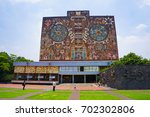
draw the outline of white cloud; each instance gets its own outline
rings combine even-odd
[[[34,3],[32,4],[37,3],[43,0],[9,0],[12,4],[23,3]]]
[[[147,28],[148,26],[145,24],[140,24],[136,26],[136,29],[140,31],[141,31]]]
[[[145,6],[146,5],[150,6],[150,0],[142,0],[142,2]]]
[[[139,7],[142,8],[145,6],[150,6],[150,0],[139,0]]]
[[[119,53],[120,57],[122,57],[127,54],[131,52],[133,52],[139,55],[140,55],[145,58],[150,58],[150,53],[149,49],[150,51],[150,45],[149,47],[150,41],[150,34],[146,33],[148,34],[145,33],[145,34],[139,36],[135,35],[123,36],[118,36],[118,41]]]

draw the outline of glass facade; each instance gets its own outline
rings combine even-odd
[[[60,67],[60,71],[62,72],[65,71],[69,71],[82,72],[89,72],[93,71],[94,72],[99,71],[99,67],[95,67],[91,66],[93,67],[89,66],[85,66],[87,67],[79,66],[81,67]],[[82,71],[81,69],[82,67]]]
[[[21,79],[23,77],[20,75],[15,76],[18,78],[16,79]]]
[[[99,67],[95,67],[87,66],[85,68],[84,66],[84,71],[95,71],[93,72],[98,71],[99,71]]]
[[[44,75],[38,75],[38,79],[43,79],[44,77]]]
[[[75,72],[79,71],[79,67],[60,67],[60,71],[77,71]]]
[[[49,75],[49,79],[55,79],[55,76],[53,75]]]
[[[27,79],[31,79],[33,76],[31,75],[27,75]]]

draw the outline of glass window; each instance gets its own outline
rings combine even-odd
[[[50,75],[49,78],[51,79],[55,79],[55,76],[54,75]]]
[[[60,71],[77,71],[79,69],[76,67],[60,67]]]
[[[93,71],[98,71],[98,67],[96,67],[86,66],[85,68],[84,66],[84,71],[88,71],[86,72]]]
[[[17,75],[18,80],[19,78],[23,78],[22,77],[21,75]]]
[[[82,65],[80,68],[81,73],[82,72],[84,71],[84,67]]]
[[[38,75],[38,78],[42,79],[43,77],[44,79],[44,75]]]
[[[32,75],[27,75],[27,78],[30,78],[28,79],[32,78]]]

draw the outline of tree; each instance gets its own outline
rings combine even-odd
[[[10,66],[9,61],[10,63],[9,59],[10,61],[9,55],[5,52],[0,52],[0,81],[4,81],[5,77],[9,72],[10,70]]]
[[[0,52],[0,82],[6,82],[11,80],[13,76],[14,68],[13,63],[16,62],[32,62],[32,60],[27,59],[23,57],[15,55],[16,54],[11,54],[9,55],[5,52]]]
[[[2,74],[6,72],[9,72],[10,69],[9,60],[10,59],[8,54],[5,52],[0,52],[0,73]]]
[[[34,62],[31,60],[27,59],[23,57],[19,57],[21,56],[17,57],[15,61],[13,62]]]
[[[136,55],[136,54],[131,52],[131,53],[128,54],[121,58],[120,59],[120,60],[115,62],[112,64],[113,66],[120,65],[143,65],[150,64],[150,60],[149,60],[145,58],[143,59],[144,58],[138,55]]]

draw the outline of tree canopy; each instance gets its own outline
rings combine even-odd
[[[112,64],[113,66],[120,65],[145,65],[150,64],[150,58],[149,60],[138,55],[136,55],[136,54],[131,52],[131,53],[128,54],[121,58],[119,58],[121,59],[117,61]]]
[[[5,52],[0,52],[0,81],[5,81],[7,76],[11,74],[13,74],[14,69],[13,64],[13,62],[31,62],[32,60],[27,59],[23,57],[12,54],[10,54],[10,55]]]

